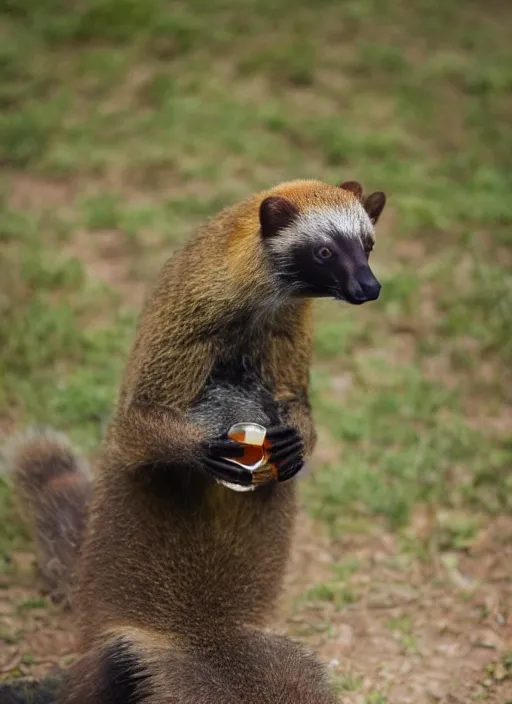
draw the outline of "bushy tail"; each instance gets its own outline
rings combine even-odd
[[[37,430],[31,429],[10,440],[4,449],[7,471],[13,484],[15,496],[22,515],[29,525],[35,540],[38,568],[44,587],[54,602],[69,601],[70,589],[84,531],[91,491],[91,480],[88,466],[76,456],[68,440],[65,436],[50,430]]]
[[[27,680],[22,680],[0,683],[0,700],[1,704],[57,704],[62,687],[63,677],[62,673],[54,676],[49,676],[39,681]]]

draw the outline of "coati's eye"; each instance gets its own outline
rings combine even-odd
[[[315,255],[318,261],[324,262],[331,258],[332,256],[332,252],[329,248],[325,246],[320,246],[322,247],[317,248],[315,252]]]

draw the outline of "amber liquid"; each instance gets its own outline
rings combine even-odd
[[[263,446],[246,444],[245,435],[244,431],[239,431],[228,434],[230,438],[238,442],[244,446],[244,454],[240,457],[235,458],[237,462],[246,466],[252,466],[266,457],[266,452]]]

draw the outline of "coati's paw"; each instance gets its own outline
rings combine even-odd
[[[228,439],[226,435],[219,438],[202,442],[202,448],[203,455],[202,462],[204,470],[213,478],[217,480],[245,486],[251,485],[252,481],[252,474],[250,470],[230,462],[228,458],[236,459],[243,456],[244,452],[244,448],[239,442]]]
[[[268,459],[269,463],[275,466],[277,470],[277,481],[282,482],[287,481],[296,475],[302,468],[304,464],[304,444],[301,434],[295,429],[291,427],[277,426],[267,430],[265,442],[270,447],[270,453]]]

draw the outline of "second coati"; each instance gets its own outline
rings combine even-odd
[[[121,386],[116,411],[105,438],[77,572],[76,610],[82,654],[70,669],[62,696],[62,704],[331,704],[335,699],[321,665],[301,646],[266,631],[282,582],[295,515],[295,477],[313,450],[315,434],[308,398],[309,371],[312,349],[312,298],[330,297],[357,305],[377,298],[381,289],[367,262],[374,243],[374,227],[385,205],[381,191],[364,198],[360,184],[347,182],[337,187],[317,181],[294,181],[262,192],[226,209],[200,227],[195,237],[167,262],[145,304]],[[252,475],[225,458],[241,456],[241,445],[226,438],[229,426],[240,421],[258,422],[268,428],[272,462],[278,467],[278,480],[245,493],[231,491],[216,480],[248,485]]]

